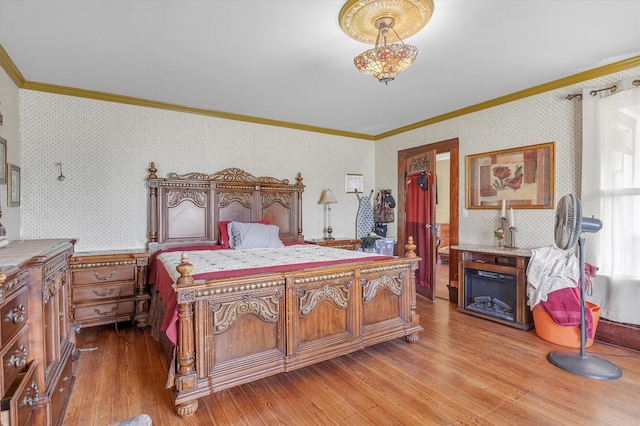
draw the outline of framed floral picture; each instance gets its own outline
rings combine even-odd
[[[8,196],[8,206],[13,207],[20,206],[20,167],[10,164],[8,166],[7,186]]]
[[[554,142],[528,146],[504,150],[466,156],[466,208],[471,209],[500,209],[504,199],[508,207],[516,209],[539,208],[554,208]]]

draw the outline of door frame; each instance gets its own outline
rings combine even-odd
[[[446,152],[450,152],[450,194],[449,198],[450,212],[450,246],[457,245],[459,241],[458,237],[459,215],[458,207],[459,199],[459,138],[451,139],[429,144],[398,151],[398,193],[398,222],[397,227],[398,245],[398,255],[403,257],[405,253],[406,235],[406,187],[405,183],[406,159],[433,150],[438,154]],[[449,281],[454,280],[457,273],[458,257],[458,251],[450,249],[449,260]],[[435,300],[435,283],[432,283],[432,292],[425,292],[421,286],[416,286],[416,291],[431,300]],[[434,269],[437,259],[437,254],[433,249],[429,262]],[[435,238],[435,215],[433,215],[431,226],[432,238]],[[433,167],[435,172],[435,163]]]

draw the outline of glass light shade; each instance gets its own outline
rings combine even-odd
[[[418,51],[417,47],[400,43],[379,46],[366,51],[354,58],[354,63],[357,69],[362,73],[372,75],[380,81],[386,84],[394,79],[396,75],[406,69],[415,61]]]

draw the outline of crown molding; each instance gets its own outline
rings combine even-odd
[[[269,119],[219,111],[195,108],[139,98],[102,92],[36,82],[26,81],[20,88],[25,89],[57,94],[132,105],[202,115],[230,120],[247,122],[265,125],[339,136],[362,139],[373,140],[373,136],[369,135],[326,128],[290,122]]]
[[[379,140],[454,118],[500,105],[571,85],[628,69],[640,66],[640,56],[636,56],[630,58],[579,73],[536,86],[530,88],[497,98],[437,116],[418,122],[387,132],[373,136],[375,140]]]
[[[218,111],[194,108],[114,94],[35,82],[26,81],[0,43],[0,65],[19,88],[118,103],[196,114],[225,119],[332,135],[374,141],[380,140],[440,122],[521,99],[628,69],[640,66],[640,55],[589,70],[487,101],[424,120],[383,133],[376,135],[369,135],[289,122]]]
[[[9,56],[5,49],[3,47],[0,43],[0,65],[10,77],[16,86],[20,88],[25,82],[24,78]]]

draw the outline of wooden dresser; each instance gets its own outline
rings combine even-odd
[[[333,240],[318,239],[306,240],[305,239],[305,243],[344,249],[349,250],[355,250],[359,249],[361,244],[361,240],[357,239],[337,238]]]
[[[143,250],[132,250],[130,251],[110,251],[77,253],[71,258],[70,263],[72,277],[72,296],[73,316],[75,325],[80,328],[124,321],[133,321],[137,327],[144,328],[148,323],[149,294],[147,290],[146,279],[149,258],[150,254]]]
[[[75,334],[70,325],[70,279],[69,258],[72,254],[75,241],[67,239],[37,240],[14,241],[0,250],[0,309],[2,316],[0,327],[0,352],[3,364],[0,381],[2,398],[2,419],[12,425],[56,425],[61,420],[74,383]]]

